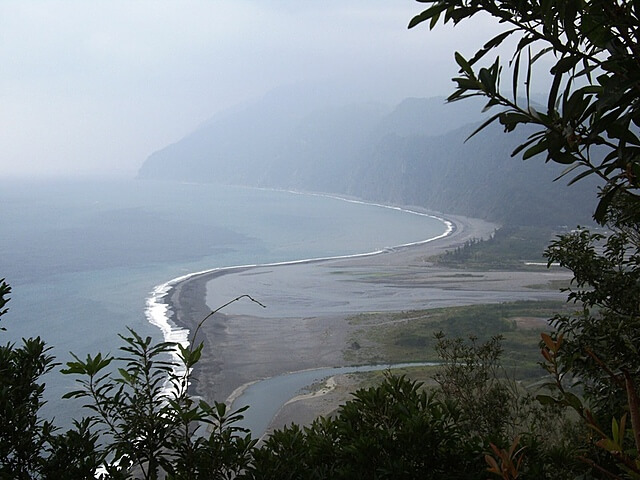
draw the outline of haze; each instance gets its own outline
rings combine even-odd
[[[426,97],[451,93],[451,77],[457,72],[452,53],[457,50],[469,54],[489,37],[490,24],[477,23],[473,28],[448,28],[407,30],[408,21],[425,6],[410,0],[368,0],[309,2],[289,0],[267,1],[239,0],[203,1],[66,1],[46,2],[21,0],[0,2],[0,176],[102,175],[133,176],[149,154],[183,137],[216,112],[259,97],[274,88],[294,84],[331,85],[336,95],[356,101],[397,102],[406,97]]]

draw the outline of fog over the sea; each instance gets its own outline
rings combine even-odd
[[[451,93],[451,78],[456,72],[453,51],[469,55],[498,28],[483,20],[455,29],[439,27],[431,33],[426,26],[407,31],[408,21],[426,6],[410,0],[328,0],[324,2],[292,0],[95,0],[57,1],[5,0],[0,7],[0,176],[103,175],[133,176],[148,154],[184,136],[213,114],[234,105],[260,97],[275,87],[293,84],[331,84],[337,95],[354,101],[373,100],[391,104],[409,96],[426,97]]]

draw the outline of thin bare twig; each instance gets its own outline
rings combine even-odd
[[[243,294],[231,300],[220,306],[206,315],[198,324],[193,334],[192,339],[190,343],[190,348],[192,349],[198,332],[206,320],[231,304],[236,302],[244,298],[247,298],[251,301],[259,305],[264,308],[267,307],[259,301],[255,299],[251,296],[247,294]]]

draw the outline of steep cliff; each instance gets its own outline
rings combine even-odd
[[[560,166],[544,163],[542,157],[524,161],[510,157],[511,150],[531,132],[520,131],[506,135],[497,124],[464,142],[479,123],[481,106],[472,102],[445,103],[443,98],[406,99],[394,108],[373,104],[330,105],[278,95],[214,117],[185,138],[152,154],[140,169],[139,178],[228,183],[348,194],[372,200],[422,206],[430,209],[479,217],[514,224],[573,224],[588,222],[596,201],[594,180],[586,180],[568,188],[564,179],[553,181],[562,171]]]

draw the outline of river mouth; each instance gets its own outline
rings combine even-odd
[[[283,406],[306,388],[316,383],[337,375],[353,373],[390,370],[411,367],[438,366],[438,362],[416,362],[412,363],[401,363],[323,368],[293,372],[272,377],[249,384],[241,388],[238,395],[232,395],[232,408],[236,409],[250,404],[249,409],[244,412],[244,418],[237,425],[250,431],[253,438],[261,438],[266,432],[270,424]]]

